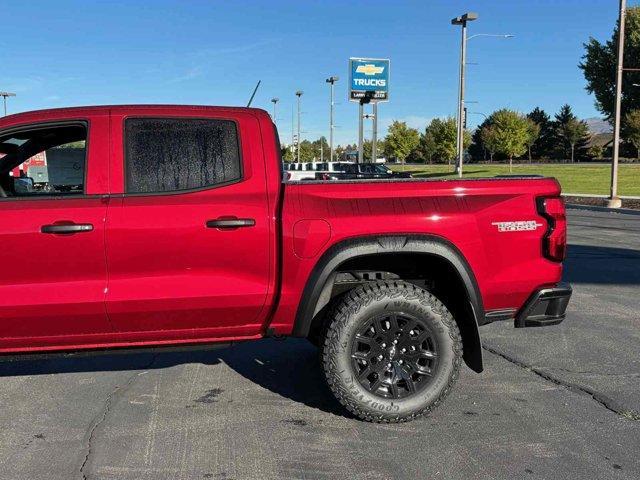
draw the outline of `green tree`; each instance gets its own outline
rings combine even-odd
[[[526,117],[528,135],[526,140],[526,144],[528,153],[528,159],[530,164],[532,162],[532,158],[531,149],[532,147],[538,139],[540,135],[541,129],[540,125],[539,125],[530,118]]]
[[[363,157],[365,161],[371,161],[372,153],[372,141],[367,139],[366,138],[363,142]]]
[[[615,106],[615,75],[617,60],[617,50],[619,25],[615,26],[611,39],[603,43],[591,37],[588,43],[584,44],[585,53],[579,66],[583,71],[587,83],[586,90],[590,93],[595,95],[596,107],[609,119],[613,119]],[[640,68],[640,6],[627,7],[625,31],[625,41],[624,64],[626,68]],[[629,72],[623,75],[622,96],[622,113],[624,118],[629,111],[640,109],[640,88],[633,87],[634,83],[640,83],[640,72]]]
[[[640,109],[635,109],[626,114],[625,119],[625,129],[624,133],[627,140],[633,144],[636,149],[636,154],[638,159],[640,159]]]
[[[468,151],[472,158],[477,161],[486,161],[491,158],[488,158],[489,150],[485,144],[483,140],[483,132],[485,127],[489,126],[489,119],[485,117],[485,120],[476,128],[471,137],[471,143],[468,149]]]
[[[499,147],[499,142],[497,132],[497,130],[493,128],[493,124],[491,122],[487,122],[479,131],[482,142],[484,147],[489,153],[489,163],[493,162],[493,158]]]
[[[535,142],[530,146],[530,153],[531,157],[539,159],[544,158],[550,158],[554,155],[555,137],[555,127],[548,114],[543,110],[537,107],[526,116],[538,125],[540,129],[539,135]]]
[[[434,157],[436,154],[436,143],[433,134],[429,130],[429,125],[424,132],[420,136],[420,140],[417,149],[418,156],[426,163],[432,164]]]
[[[604,147],[601,145],[595,144],[590,147],[589,148],[588,153],[590,157],[595,159],[599,159],[603,158],[605,151]]]
[[[513,157],[517,157],[523,155],[527,150],[527,142],[530,136],[529,129],[529,123],[524,115],[512,110],[504,109],[495,112],[490,116],[491,121],[489,125],[485,127],[486,131],[482,136],[488,148],[497,153],[503,154],[509,158],[510,166],[510,171],[512,171],[512,165]]]
[[[384,141],[385,147],[385,153],[387,157],[394,157],[398,159],[402,162],[407,158],[418,145],[420,137],[419,132],[415,129],[408,127],[405,122],[393,121],[388,130],[388,134]]]
[[[315,157],[314,153],[314,149],[312,143],[308,140],[305,139],[300,142],[300,162],[308,162],[313,161],[314,157]]]
[[[420,139],[420,149],[430,160],[435,158],[437,162],[445,162],[449,163],[456,158],[457,128],[456,120],[452,116],[444,119],[433,119],[426,128]],[[471,142],[471,135],[466,130],[464,133],[464,147],[468,146]]]
[[[281,148],[281,152],[283,160],[287,162],[293,162],[294,160],[294,149],[290,146],[282,146]]]
[[[562,138],[570,145],[570,158],[572,164],[575,159],[575,149],[577,144],[589,135],[588,128],[584,122],[572,117],[571,119],[559,126]]]
[[[319,139],[312,142],[313,157],[316,161],[320,161],[320,159],[328,160],[330,154],[330,150],[329,145],[327,140],[323,135]]]
[[[573,163],[576,155],[582,158],[586,156],[590,139],[590,135],[586,123],[577,119],[569,105],[565,103],[555,117],[556,133],[558,153],[565,160],[568,156]]]

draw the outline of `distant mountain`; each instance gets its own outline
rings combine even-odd
[[[612,127],[608,121],[601,118],[595,117],[584,119],[591,133],[593,134],[612,133]]]

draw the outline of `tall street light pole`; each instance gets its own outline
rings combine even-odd
[[[301,140],[300,136],[301,126],[301,97],[304,92],[298,89],[295,94],[297,97],[297,162],[300,163],[300,146]]]
[[[464,125],[464,121],[463,117],[464,113],[465,68],[466,62],[467,26],[467,22],[478,19],[478,14],[474,12],[468,12],[451,20],[451,25],[461,25],[461,48],[460,63],[459,86],[458,105],[456,146],[457,154],[457,164],[456,169],[460,177],[462,177],[462,169],[464,145],[463,146]]]
[[[451,20],[451,25],[458,25],[462,26],[461,33],[460,77],[459,82],[458,115],[457,116],[457,136],[456,141],[457,159],[456,170],[459,176],[462,177],[463,169],[464,136],[465,114],[465,99],[464,101],[465,90],[466,45],[468,40],[477,37],[488,37],[513,38],[515,35],[505,34],[477,34],[467,37],[467,22],[478,19],[478,14],[474,12],[468,12]]]
[[[280,99],[275,97],[271,99],[271,101],[273,104],[273,116],[272,118],[275,125],[276,123],[276,105],[279,100]]]
[[[4,116],[8,115],[7,114],[7,97],[15,97],[16,95],[15,93],[7,92],[0,92],[0,96],[4,97],[3,98],[4,108]]]
[[[330,121],[329,125],[330,129],[329,135],[330,155],[330,161],[334,161],[334,146],[333,142],[334,122],[334,84],[339,80],[339,76],[331,76],[324,81],[330,84]]]
[[[619,23],[618,53],[617,60],[616,80],[614,130],[613,149],[611,176],[611,184],[610,197],[608,201],[608,206],[612,208],[621,208],[621,200],[618,196],[617,190],[618,182],[618,169],[621,119],[621,106],[622,86],[623,72],[624,68],[623,64],[626,16],[626,0],[620,0]]]

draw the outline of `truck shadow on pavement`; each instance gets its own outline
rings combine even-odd
[[[640,251],[631,249],[584,245],[569,244],[568,249],[568,255],[564,265],[563,280],[572,283],[610,284],[631,285],[640,284]]]
[[[26,376],[90,372],[112,372],[166,369],[179,365],[199,363],[214,368],[222,368],[226,365],[243,377],[260,386],[287,399],[327,412],[342,416],[349,416],[348,412],[340,407],[324,383],[319,362],[317,349],[306,340],[290,338],[285,341],[271,339],[243,342],[224,348],[213,350],[195,350],[175,352],[152,351],[131,353],[124,351],[117,353],[84,353],[80,354],[21,357],[6,357],[0,360],[0,377]]]

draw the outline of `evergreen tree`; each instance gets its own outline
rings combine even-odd
[[[617,59],[619,25],[616,25],[610,39],[604,43],[592,38],[584,45],[585,53],[579,66],[583,71],[587,83],[586,90],[594,95],[596,100],[596,107],[609,119],[613,119],[615,106],[615,74]],[[638,68],[640,55],[640,5],[627,7],[626,16],[624,51],[624,65],[628,68]],[[632,86],[640,83],[640,72],[628,71],[623,75],[622,98],[622,117],[624,121],[628,112],[640,108],[640,88]]]
[[[551,158],[554,154],[555,136],[554,129],[554,125],[549,116],[546,112],[538,107],[537,107],[526,116],[540,127],[540,132],[538,137],[534,143],[532,144],[530,149],[531,157],[537,159]]]
[[[484,128],[490,126],[490,117],[486,119],[476,128],[471,137],[471,143],[468,149],[468,152],[472,159],[476,161],[490,161],[491,157],[489,151],[484,143],[483,137],[482,133]]]
[[[574,115],[570,106],[566,103],[555,116],[555,133],[557,154],[562,160],[569,159],[573,162],[575,158],[580,159],[588,157],[588,146],[590,139],[589,131],[585,122],[581,121]]]

